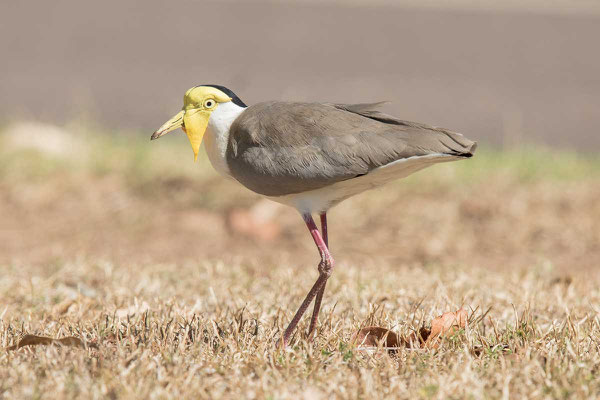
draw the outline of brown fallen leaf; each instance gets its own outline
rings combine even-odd
[[[353,337],[351,341],[362,349],[375,349],[380,343],[392,353],[401,347],[412,348],[437,348],[440,342],[440,338],[459,329],[467,327],[468,315],[467,311],[461,308],[455,312],[447,312],[435,318],[432,322],[431,329],[423,327],[405,337],[401,337],[389,330],[381,327],[373,326],[366,327],[359,330]]]
[[[404,346],[404,340],[401,341],[396,333],[384,328],[375,326],[371,326],[360,329],[353,337],[351,341],[361,348],[376,348],[381,343],[382,346],[390,351],[394,351],[401,346]]]
[[[406,347],[412,348],[416,347],[419,348],[423,347],[429,337],[431,333],[431,329],[425,327],[421,327],[418,332],[413,332],[408,335],[404,340],[406,344]]]
[[[431,330],[427,338],[423,344],[423,347],[437,348],[440,338],[453,333],[458,329],[465,328],[467,324],[468,314],[465,309],[461,308],[455,312],[448,312],[441,315],[432,320]]]
[[[48,337],[32,335],[25,335],[19,342],[17,345],[10,346],[5,349],[8,351],[19,349],[26,346],[45,345],[52,345],[67,346],[85,348],[86,344],[82,340],[78,338],[73,336],[56,339]],[[97,345],[92,343],[87,343],[87,347],[97,348]]]

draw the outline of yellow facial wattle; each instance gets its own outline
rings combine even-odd
[[[203,137],[208,125],[211,113],[218,107],[218,104],[228,102],[232,100],[230,97],[217,88],[210,86],[200,86],[189,89],[185,94],[183,110],[181,111],[160,127],[151,137],[152,140],[156,139],[167,133],[179,128],[183,129],[187,135],[194,153],[194,161],[197,160],[198,154]]]
[[[194,161],[196,161],[202,140],[208,124],[210,116],[210,112],[204,110],[194,109],[186,111],[183,118],[184,122],[184,130],[188,138],[194,153]]]

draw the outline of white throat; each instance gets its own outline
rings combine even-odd
[[[246,109],[231,102],[219,104],[215,110],[211,113],[203,142],[206,152],[211,163],[217,172],[228,177],[231,176],[226,160],[226,153],[229,136],[229,132],[232,122]]]

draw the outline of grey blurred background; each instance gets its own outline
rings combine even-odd
[[[149,133],[180,108],[184,90],[200,83],[218,83],[230,87],[248,104],[270,99],[345,102],[392,101],[385,110],[402,118],[447,127],[482,141],[502,146],[533,142],[592,151],[600,150],[600,8],[596,2],[575,1],[462,1],[454,2],[405,0],[401,1],[208,1],[192,0],[162,1],[97,1],[61,0],[41,2],[2,1],[0,17],[0,47],[2,51],[0,82],[0,121],[31,119],[60,124],[85,117],[110,130]]]

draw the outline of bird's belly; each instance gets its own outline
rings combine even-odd
[[[297,209],[302,213],[311,213],[324,212],[346,199],[362,192],[379,187],[391,181],[403,178],[413,173],[432,165],[442,162],[455,160],[457,157],[441,154],[432,154],[432,155],[413,157],[396,161],[377,168],[363,176],[338,182],[334,184],[318,189],[299,193],[290,194],[282,196],[265,196],[274,201],[293,207]]]

